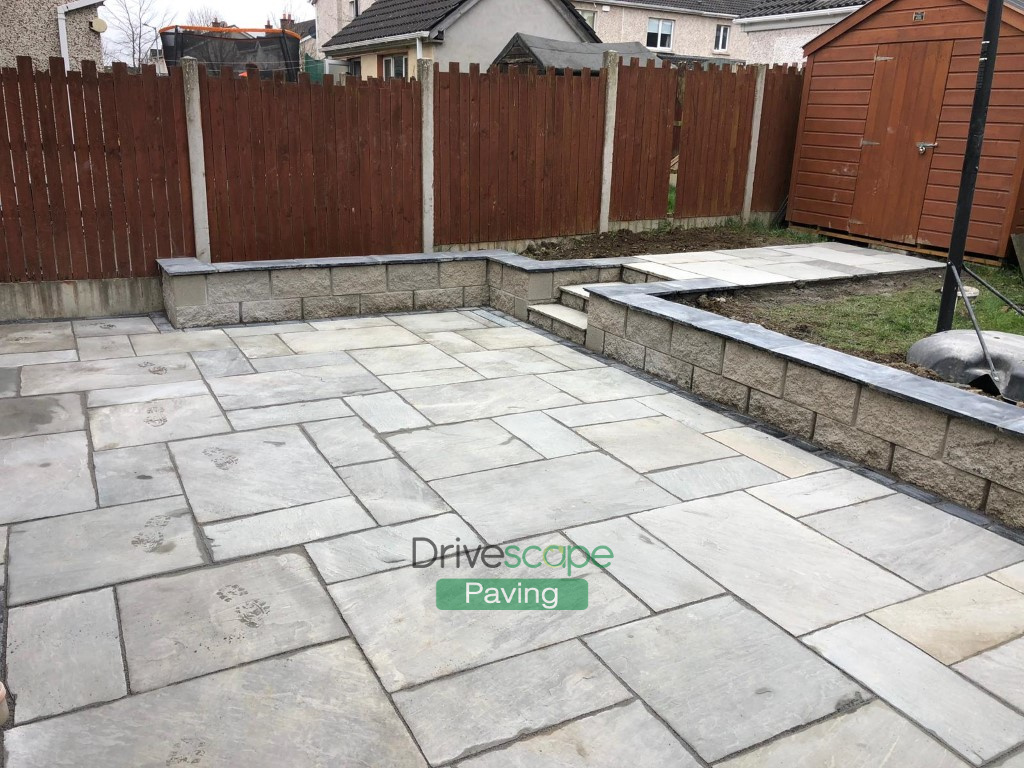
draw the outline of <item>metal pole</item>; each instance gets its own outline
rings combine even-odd
[[[949,331],[952,327],[958,290],[959,274],[962,267],[979,168],[990,95],[995,67],[1002,12],[1003,0],[988,0],[988,4],[980,52],[978,73],[956,208],[954,217],[946,272],[939,312],[937,332]]]

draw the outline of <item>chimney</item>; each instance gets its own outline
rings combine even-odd
[[[280,29],[285,30],[291,30],[294,25],[294,20],[291,13],[287,13],[282,15],[280,22]]]

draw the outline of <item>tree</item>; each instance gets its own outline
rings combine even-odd
[[[216,9],[210,6],[200,6],[189,11],[185,23],[192,26],[213,27],[215,22],[220,22],[224,21],[223,15]]]
[[[151,49],[158,47],[159,29],[170,24],[172,16],[170,12],[165,10],[159,0],[106,0],[104,16],[109,23],[110,31],[104,40],[104,54],[108,61],[124,61],[135,67],[139,67],[149,59],[149,53]]]

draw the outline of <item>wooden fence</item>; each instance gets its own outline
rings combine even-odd
[[[777,210],[786,193],[799,108],[801,72],[783,68],[676,69],[632,64],[619,68],[611,167],[603,165],[608,73],[506,72],[452,69],[433,74],[433,201],[423,200],[423,90],[416,81],[285,82],[198,73],[211,255],[214,262],[421,251],[424,247],[424,211],[434,210],[434,243],[439,247],[516,241],[598,232],[605,176],[611,226],[667,219],[672,157],[679,156],[675,219],[739,216],[747,207],[758,213]],[[104,74],[87,62],[81,72],[65,73],[60,59],[51,60],[49,72],[35,72],[30,60],[20,58],[17,69],[0,70],[0,283],[156,275],[156,258],[196,255],[182,70],[160,78],[150,66],[133,75],[121,64]]]

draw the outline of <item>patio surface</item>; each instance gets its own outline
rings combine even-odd
[[[14,726],[3,733],[7,766],[496,766],[726,766],[730,768],[948,768],[973,764],[1024,768],[1024,547],[791,442],[488,311],[465,311],[183,332],[140,318],[0,326],[0,522],[6,541],[5,681],[16,698]],[[609,546],[615,557],[606,570],[588,564],[589,608],[579,611],[439,612],[434,603],[438,577],[561,577],[563,569],[412,568],[413,537],[444,543]]]

